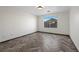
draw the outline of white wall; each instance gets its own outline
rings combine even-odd
[[[55,33],[64,34],[68,35],[69,33],[69,12],[65,11],[67,12],[54,13],[50,14],[47,15],[56,16],[58,17],[58,27],[56,28],[44,28],[44,26],[43,15],[39,17],[38,15],[38,31],[48,32]]]
[[[79,50],[79,7],[72,7],[70,11],[70,35],[78,50]]]
[[[0,42],[11,39],[17,37],[25,35],[31,33],[36,32],[37,28],[36,27],[36,16],[29,14],[25,12],[18,12],[18,10],[14,10],[16,11],[12,10],[7,11],[9,10],[2,11],[4,10],[0,10]],[[1,29],[2,29],[2,30],[1,31]]]

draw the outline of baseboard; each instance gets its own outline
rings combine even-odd
[[[59,33],[49,33],[50,32],[37,31],[29,34],[26,34],[18,37],[15,37],[15,38],[9,39],[1,42],[6,42],[11,40],[16,39],[27,35],[30,35],[37,32],[41,32],[41,33],[49,33],[49,34],[55,34],[55,35],[64,35],[64,36],[68,36],[69,37],[69,35],[65,35],[65,34],[59,34]],[[0,43],[2,43],[0,42]]]
[[[78,53],[79,51],[72,39],[70,35],[69,36],[69,37],[73,43],[77,51]]]
[[[52,33],[48,32],[38,31],[37,32],[45,33],[52,34],[59,35],[68,36],[69,38],[69,35],[58,33]]]
[[[31,33],[27,34],[17,37],[10,39],[0,42],[1,43],[2,43],[15,39],[22,37],[29,35],[30,35],[37,32],[38,31]]]

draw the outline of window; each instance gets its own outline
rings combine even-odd
[[[57,18],[59,17],[53,16],[43,16],[44,23],[44,27],[47,28],[57,28]]]

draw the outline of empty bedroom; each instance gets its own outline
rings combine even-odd
[[[75,7],[67,6],[0,6],[0,52],[78,52],[79,50],[79,25],[78,27],[79,23],[79,7],[73,6]]]

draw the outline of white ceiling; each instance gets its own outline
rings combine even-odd
[[[44,8],[40,10],[36,8],[38,7],[34,6],[14,6],[16,7],[10,6],[4,6],[6,7],[2,6],[4,7],[0,7],[0,10],[4,11],[2,10],[6,11],[4,10],[8,11],[6,10],[14,12],[14,11],[17,12],[15,11],[22,12],[26,12],[30,13],[34,15],[42,15],[46,14],[59,12],[68,11],[69,9],[69,7],[67,6],[44,6]],[[50,12],[48,12],[49,9]]]

